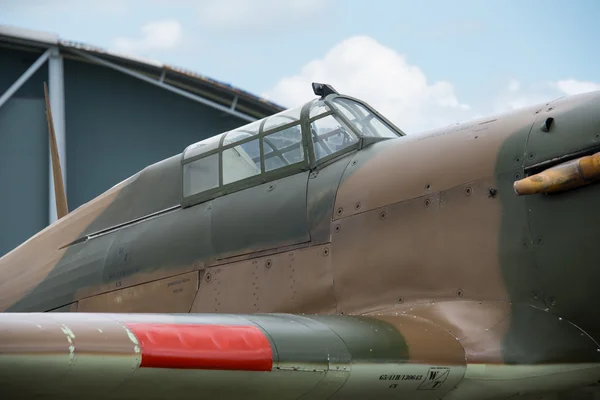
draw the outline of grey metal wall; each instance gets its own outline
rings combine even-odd
[[[49,218],[48,211],[48,141],[43,90],[43,81],[47,76],[47,68],[45,64],[0,109],[0,256],[11,250],[46,226]],[[0,49],[0,93],[4,93],[21,74],[38,58],[39,54],[21,51]]]
[[[5,92],[39,57],[42,53],[39,53],[2,48],[0,46],[0,94]],[[15,93],[12,98],[44,98],[43,81],[47,79],[48,73],[47,62]]]
[[[65,85],[68,201],[70,210],[84,203],[148,165],[181,152],[190,144],[229,129],[242,125],[243,121],[193,101],[105,67],[67,59],[65,63]]]
[[[85,62],[64,58],[65,83],[67,190],[69,210],[73,210],[148,165],[181,152],[189,144],[244,124],[242,120],[110,69]],[[46,63],[0,110],[0,257],[45,227],[48,222],[48,137],[43,96],[43,82],[48,79],[48,68]],[[41,55],[20,50],[0,48],[0,95]]]
[[[15,98],[8,101],[0,110],[0,249],[0,255],[9,251],[46,226],[48,221],[48,142],[44,99],[26,98]]]

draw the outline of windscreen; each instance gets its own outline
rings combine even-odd
[[[399,136],[391,127],[387,125],[384,121],[361,104],[351,100],[342,98],[336,98],[332,101],[336,107],[352,124],[355,129],[359,132],[361,136],[367,137],[386,138],[395,138]]]

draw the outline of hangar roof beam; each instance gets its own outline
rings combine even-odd
[[[257,120],[256,118],[232,109],[196,95],[183,90],[137,72],[83,52],[73,49],[69,49],[68,51],[92,62],[115,70],[156,86],[205,105],[247,121],[251,122]]]
[[[50,48],[41,55],[20,77],[0,96],[0,108],[9,100],[11,96],[19,90],[23,84],[25,84],[30,77],[48,60],[53,50]]]

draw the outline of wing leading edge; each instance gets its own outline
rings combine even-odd
[[[42,397],[46,399],[86,398],[95,399],[201,399],[206,398],[265,399],[394,398],[406,393],[419,394],[418,398],[437,398],[452,389],[463,377],[466,363],[463,349],[452,335],[424,320],[408,317],[299,316],[289,314],[241,315],[53,313],[0,313],[0,392],[18,398]]]
[[[364,399],[472,399],[505,398],[524,393],[533,394],[582,387],[600,380],[600,351],[595,343],[578,328],[563,319],[530,307],[500,303],[484,305],[467,302],[415,306],[403,313],[362,316],[329,315],[303,316],[288,314],[115,314],[91,313],[0,313],[0,398],[87,399]]]

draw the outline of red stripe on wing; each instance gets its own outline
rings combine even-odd
[[[151,368],[205,369],[216,370],[272,371],[272,351],[271,346],[267,338],[259,328],[252,326],[201,325],[134,323],[126,323],[127,327],[134,333],[140,343],[142,358],[140,367]]]

